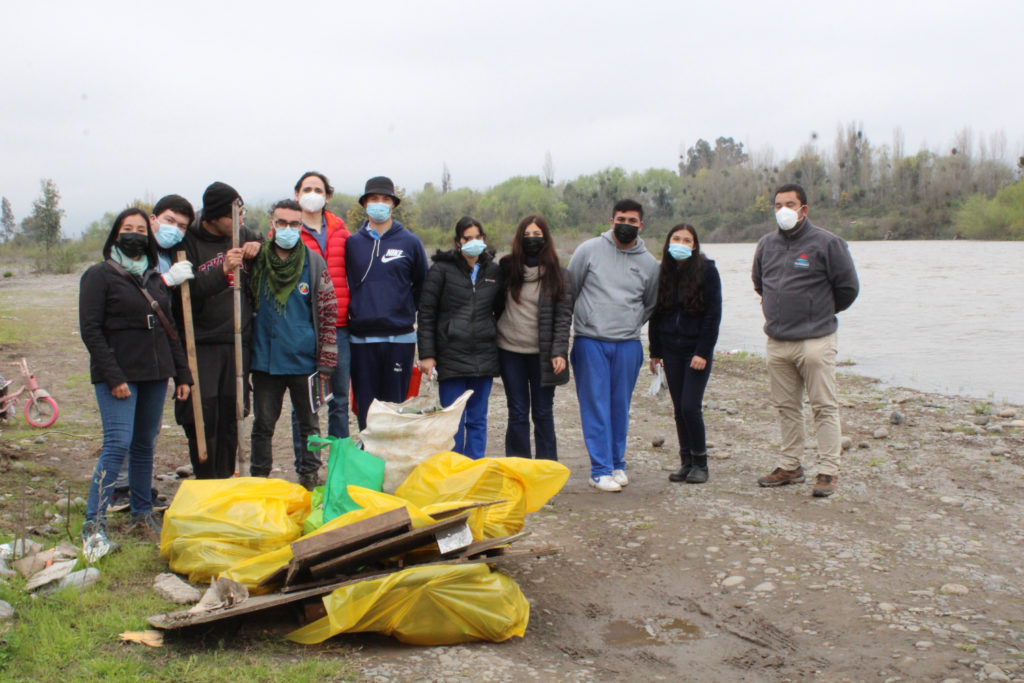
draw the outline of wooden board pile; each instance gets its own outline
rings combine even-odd
[[[234,618],[287,605],[305,606],[304,619],[313,620],[325,614],[320,598],[342,586],[383,576],[415,565],[483,562],[493,565],[554,554],[558,549],[551,547],[516,551],[509,549],[510,544],[528,535],[528,530],[506,537],[474,541],[467,521],[473,509],[505,502],[505,500],[469,504],[434,515],[435,523],[414,530],[408,511],[404,508],[398,508],[336,529],[302,538],[291,544],[293,557],[290,563],[265,579],[259,587],[279,586],[276,592],[248,598],[223,608],[206,611],[182,611],[151,616],[147,620],[152,627],[167,630],[178,629]]]

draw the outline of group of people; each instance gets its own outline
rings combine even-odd
[[[563,268],[547,221],[540,215],[525,216],[516,227],[509,253],[498,261],[480,222],[466,215],[456,223],[452,247],[428,259],[422,241],[393,217],[401,201],[389,177],[370,178],[359,201],[368,217],[353,234],[326,206],[334,191],[325,175],[308,171],[295,184],[293,197],[274,203],[267,238],[242,227],[234,248],[232,207],[243,205],[236,189],[216,181],[206,189],[198,217],[186,199],[173,194],[158,201],[150,215],[133,207],[116,217],[99,262],[81,276],[80,322],[104,429],[104,443],[92,480],[83,536],[106,534],[105,515],[119,472],[127,467],[132,523],[159,533],[150,495],[154,447],[169,378],[175,379],[176,418],[186,435],[196,478],[224,478],[236,473],[237,434],[233,278],[240,274],[243,369],[252,386],[251,476],[269,476],[272,464],[271,442],[286,390],[291,394],[293,447],[299,483],[311,489],[317,484],[321,458],[306,443],[319,426],[310,398],[311,386],[329,386],[328,433],[337,438],[349,437],[349,388],[360,431],[372,400],[403,402],[409,391],[418,347],[420,372],[437,377],[439,400],[446,407],[471,390],[455,439],[454,451],[479,459],[486,451],[488,405],[494,376],[501,376],[508,409],[505,455],[558,459],[553,410],[555,388],[575,376],[583,437],[590,459],[590,486],[613,493],[628,485],[626,450],[631,398],[645,357],[640,335],[649,321],[650,371],[664,373],[674,407],[681,465],[668,479],[698,485],[709,478],[702,405],[722,316],[722,286],[715,264],[702,253],[697,230],[687,223],[669,229],[660,264],[644,245],[643,205],[628,198],[615,203],[608,231],[581,244]],[[783,435],[782,460],[759,484],[773,486],[804,481],[798,454],[803,442],[802,403],[805,386],[814,412],[820,455],[815,495],[831,495],[839,478],[839,426],[834,384],[836,313],[850,306],[858,291],[856,272],[844,241],[808,222],[806,196],[799,186],[785,185],[775,193],[778,230],[760,240],[752,275],[765,312],[772,400],[778,409]],[[184,301],[174,291],[188,282],[197,378],[188,371],[182,337]],[[190,389],[198,379],[206,458],[201,460]]]

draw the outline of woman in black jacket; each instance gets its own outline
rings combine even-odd
[[[670,230],[665,243],[659,278],[658,304],[649,324],[650,365],[653,374],[659,365],[663,365],[672,400],[680,450],[681,468],[668,477],[672,482],[703,483],[708,480],[705,428],[702,413],[702,399],[710,375],[714,348],[717,341],[722,311],[721,281],[715,264],[702,254],[695,227],[681,223]]]
[[[124,456],[130,458],[130,506],[132,523],[159,535],[161,526],[152,513],[151,484],[155,441],[161,424],[168,377],[174,377],[178,401],[187,398],[192,380],[172,318],[170,292],[157,270],[157,251],[147,215],[138,208],[124,210],[116,219],[103,249],[104,261],[89,268],[80,279],[80,335],[90,354],[90,372],[102,420],[104,440],[93,476],[81,538],[86,541],[96,536],[107,544],[105,515]]]
[[[505,448],[506,456],[531,457],[530,418],[532,413],[537,458],[558,460],[553,415],[553,400],[556,386],[566,384],[570,377],[567,360],[572,314],[572,294],[569,273],[560,264],[547,222],[542,216],[530,215],[521,221],[513,238],[511,254],[500,262],[505,283],[504,308],[498,323],[498,353],[508,409]]]
[[[434,264],[427,273],[419,304],[417,332],[421,371],[429,378],[436,367],[439,384],[439,397],[443,406],[450,405],[467,390],[472,390],[456,435],[454,450],[474,459],[485,457],[488,402],[494,376],[499,374],[496,322],[502,295],[501,275],[492,250],[487,252],[481,223],[466,215],[455,226],[455,250],[437,252],[433,258]]]

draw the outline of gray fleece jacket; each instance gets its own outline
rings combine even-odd
[[[835,314],[848,308],[858,296],[859,283],[855,267],[846,242],[832,233],[816,226],[806,219],[789,233],[777,230],[762,237],[756,248],[752,272],[753,287],[762,298],[762,307],[765,319],[764,331],[771,339],[791,341],[819,338],[836,332],[838,324]]]
[[[656,307],[659,264],[645,248],[643,240],[639,238],[634,246],[625,250],[620,249],[614,240],[612,229],[581,244],[572,255],[568,267],[576,294],[574,310],[574,335],[612,342],[639,340],[642,328]]]

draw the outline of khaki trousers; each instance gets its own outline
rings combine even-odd
[[[778,411],[782,440],[779,467],[788,470],[794,470],[801,466],[800,456],[803,450],[805,437],[803,405],[803,396],[805,388],[813,415],[814,429],[818,447],[817,473],[835,476],[839,473],[841,452],[841,433],[835,385],[835,368],[838,336],[834,333],[825,337],[796,341],[782,341],[768,338],[766,360],[770,382],[771,401]]]

